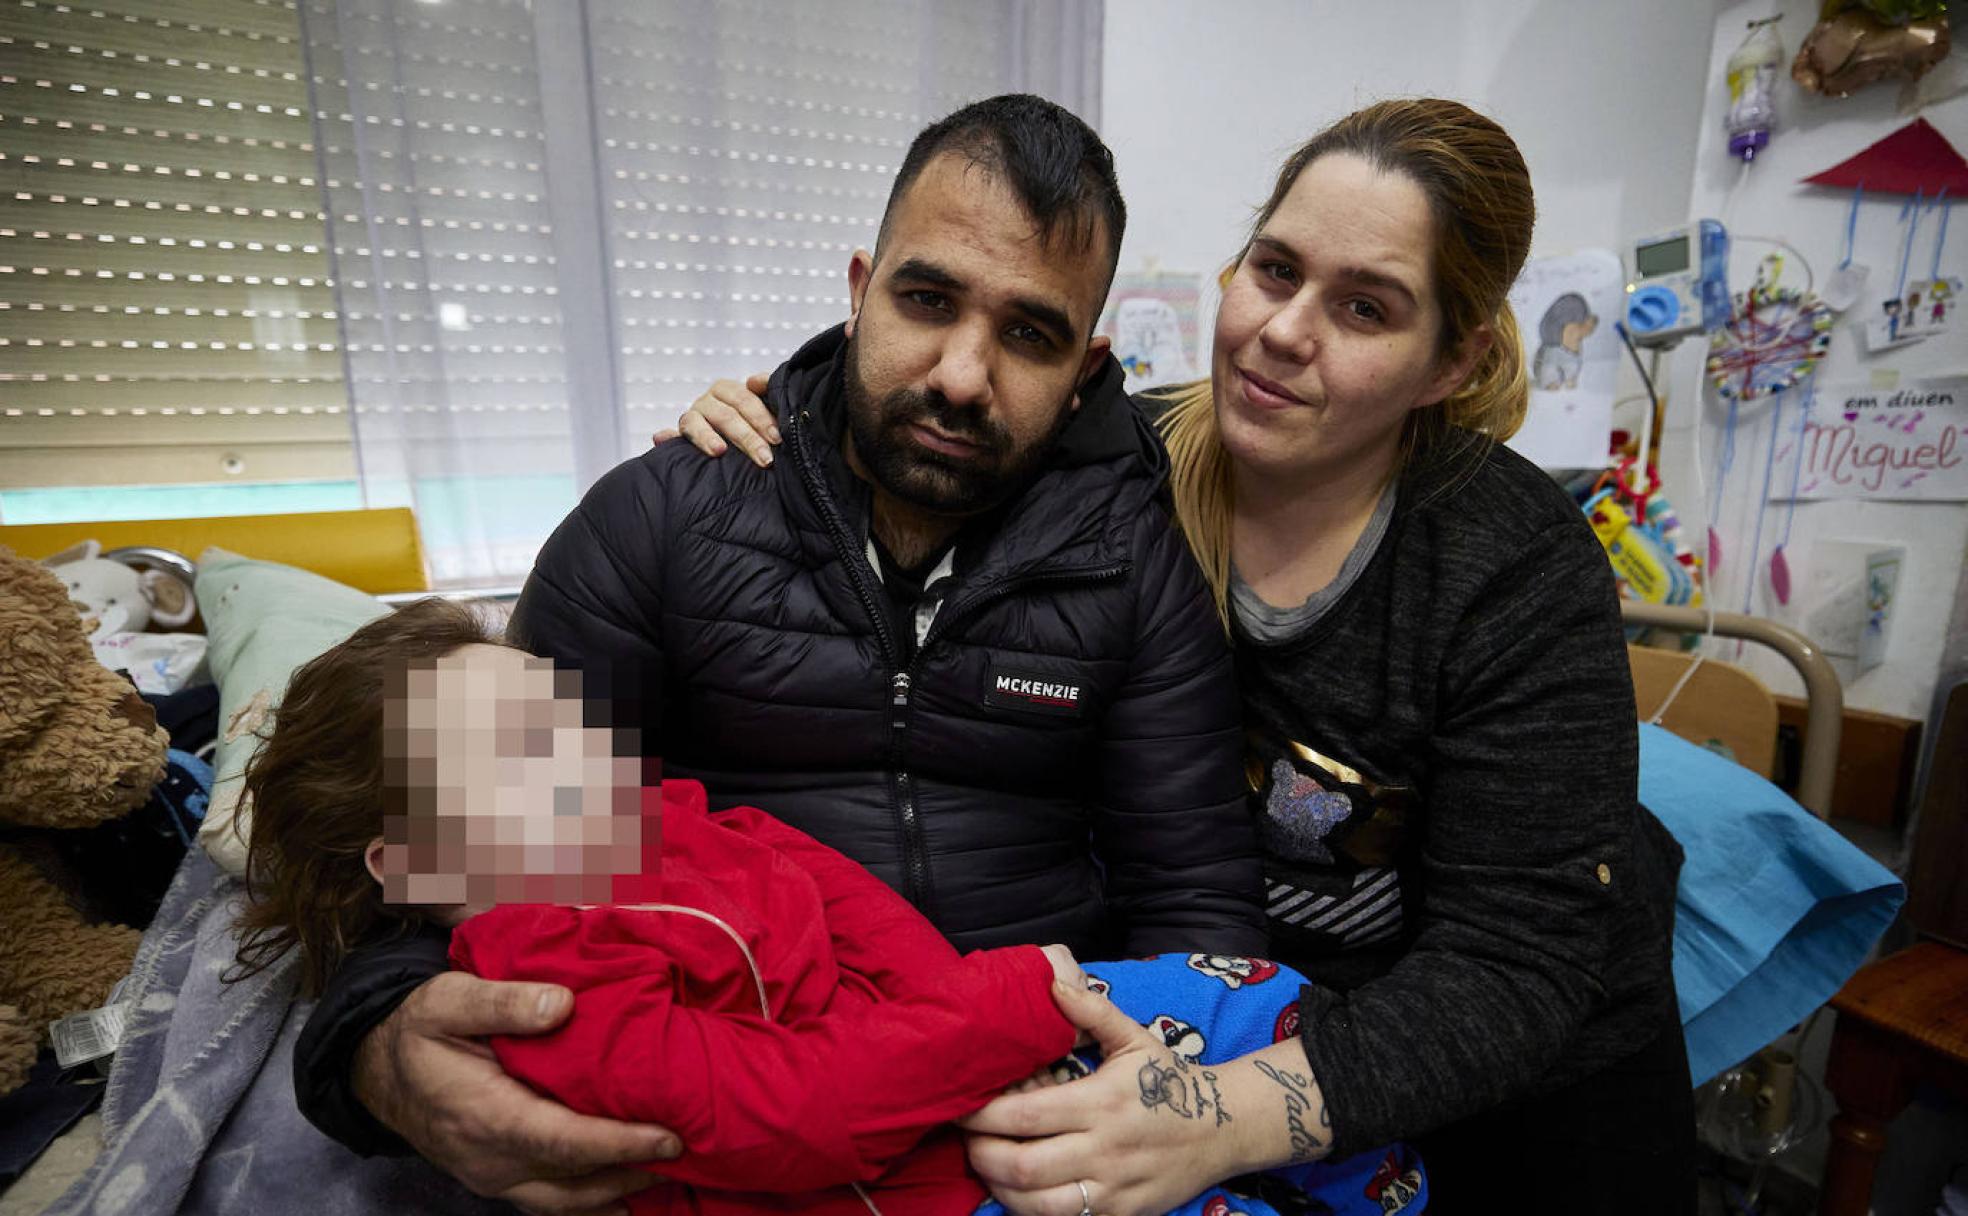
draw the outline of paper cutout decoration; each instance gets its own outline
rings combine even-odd
[[[1867,193],[1902,194],[1923,193],[1932,198],[1945,189],[1950,198],[1968,194],[1968,162],[1926,119],[1918,119],[1835,166],[1802,180],[1810,184],[1851,189],[1862,185]]]

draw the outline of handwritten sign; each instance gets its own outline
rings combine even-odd
[[[1880,391],[1861,381],[1822,385],[1801,430],[1789,426],[1775,456],[1779,466],[1798,460],[1795,497],[1800,500],[1846,499],[1936,501],[1968,500],[1968,376],[1906,382],[1896,390]],[[1788,487],[1779,486],[1774,497],[1789,497]]]

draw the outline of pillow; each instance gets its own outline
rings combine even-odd
[[[250,806],[239,806],[242,772],[296,668],[347,637],[357,628],[389,610],[383,603],[359,591],[295,567],[251,559],[213,547],[200,556],[195,590],[209,635],[208,662],[220,692],[220,726],[212,798],[199,834],[201,845],[222,867],[236,875],[244,873]]]
[[[1904,900],[1904,887],[1896,877],[1761,776],[1655,725],[1640,725],[1640,799],[1683,845],[1686,857],[1678,885],[1672,964],[1693,1079],[1698,1085],[1777,1038],[1831,997],[1859,967]]]

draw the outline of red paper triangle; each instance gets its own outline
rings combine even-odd
[[[1912,194],[1919,192],[1932,198],[1945,188],[1950,197],[1968,196],[1968,161],[1923,117],[1831,168],[1802,180],[1807,183],[1835,187],[1863,187],[1868,194]]]

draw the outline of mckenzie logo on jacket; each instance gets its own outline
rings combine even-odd
[[[1083,686],[1079,681],[1066,677],[994,666],[988,671],[984,701],[989,706],[1076,717],[1084,713]]]

